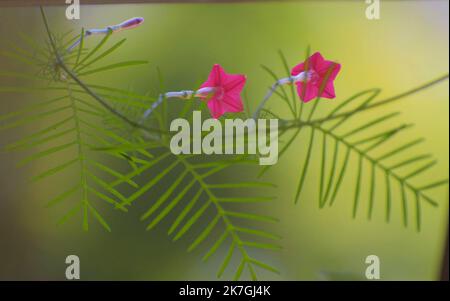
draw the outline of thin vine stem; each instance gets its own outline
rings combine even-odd
[[[358,107],[357,109],[347,112],[345,112],[328,117],[312,120],[311,123],[321,123],[339,118],[346,117],[355,113],[362,111],[364,111],[388,104],[414,94],[431,87],[439,83],[448,79],[449,77],[449,73],[438,78],[421,85],[417,87],[397,95],[392,96],[373,104],[366,106]]]
[[[40,6],[40,10],[46,30],[50,43],[52,49],[56,60],[56,64],[69,75],[69,77],[73,80],[88,94],[98,102],[106,109],[111,113],[124,121],[135,128],[139,128],[151,133],[156,133],[164,135],[168,135],[169,134],[165,131],[151,127],[148,127],[132,120],[127,117],[116,110],[111,106],[101,97],[92,90],[91,88],[78,78],[78,76],[71,70],[65,64],[57,49],[56,45],[50,30],[44,10],[42,6]]]
[[[371,105],[358,107],[359,108],[349,111],[334,115],[321,118],[313,119],[308,121],[296,120],[283,120],[280,129],[285,130],[292,128],[296,128],[304,126],[310,126],[330,121],[335,119],[348,117],[356,113],[368,110],[382,106],[393,102],[414,94],[424,90],[438,84],[443,81],[447,80],[449,77],[449,73],[436,79],[421,85],[408,91],[392,96]]]
[[[236,232],[235,228],[229,219],[225,212],[225,210],[222,206],[217,200],[216,196],[212,193],[208,186],[204,181],[202,176],[200,176],[190,164],[188,161],[181,158],[180,161],[186,168],[200,185],[201,189],[206,192],[210,200],[215,206],[217,211],[220,216],[226,227],[226,231],[230,234],[233,240],[240,252],[246,264],[250,266],[250,257],[247,252],[240,237]]]
[[[78,116],[79,112],[72,93],[71,86],[67,85],[71,107],[73,112],[75,129],[76,129],[76,139],[78,146],[78,155],[81,173],[81,185],[83,190],[82,195],[83,195],[81,203],[83,204],[83,209],[84,211],[83,215],[84,219],[83,224],[84,229],[87,230],[88,220],[88,208],[89,204],[88,199],[88,187],[86,173],[86,158],[81,136],[81,132],[80,125],[78,120]]]
[[[316,125],[310,125],[314,128],[331,137],[344,145],[348,148],[354,151],[360,156],[364,158],[369,161],[372,165],[377,166],[383,171],[389,175],[395,178],[400,184],[405,186],[421,196],[428,202],[435,206],[436,204],[430,202],[430,198],[421,191],[421,189],[415,187],[411,184],[406,179],[399,176],[394,172],[376,159],[372,158],[366,151],[360,149],[353,145],[349,143],[343,138],[335,134],[330,131],[325,129],[320,126]]]
[[[279,86],[280,86],[278,81],[277,80],[272,86],[267,93],[264,98],[258,106],[254,114],[253,115],[253,119],[255,119],[255,120],[259,117],[260,113],[263,109],[265,105],[270,98]]]
[[[74,72],[67,67],[59,54],[51,33],[43,7],[41,6],[40,8],[43,20],[50,43],[52,49],[58,66],[66,72],[68,76],[74,80],[82,89],[115,116],[121,119],[133,127],[141,129],[151,133],[156,133],[164,135],[171,135],[166,131],[146,126],[130,119],[113,108],[100,96],[96,93],[87,85],[82,81],[78,77]],[[318,124],[336,119],[345,117],[364,111],[385,105],[414,94],[431,87],[449,78],[449,73],[436,79],[405,92],[387,98],[371,105],[359,107],[354,110],[330,116],[306,121],[302,121],[298,119],[290,120],[281,120],[280,130],[285,130]],[[280,85],[277,81],[268,92],[254,113],[253,118],[258,118],[260,112],[264,107],[264,106]]]

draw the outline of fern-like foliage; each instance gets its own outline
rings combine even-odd
[[[106,45],[111,34],[106,35],[93,49],[86,49],[82,40],[78,49],[72,53],[65,50],[79,35],[66,34],[59,36],[52,35],[52,44],[49,40],[43,48],[28,35],[20,34],[26,47],[15,46],[7,51],[3,51],[2,55],[15,59],[30,66],[36,70],[35,75],[7,72],[2,72],[0,76],[4,77],[37,80],[34,87],[19,87],[11,86],[1,87],[1,92],[24,93],[42,91],[52,94],[52,98],[42,101],[37,101],[17,111],[0,116],[0,131],[43,123],[43,127],[5,146],[7,151],[24,151],[32,153],[20,161],[18,165],[24,165],[39,160],[51,164],[47,170],[33,177],[34,182],[53,177],[62,177],[66,174],[69,185],[59,194],[47,202],[48,208],[73,199],[72,207],[57,223],[64,223],[70,218],[81,212],[83,229],[89,230],[89,215],[97,220],[106,230],[111,231],[110,226],[97,208],[96,202],[108,202],[116,209],[127,211],[122,204],[126,199],[122,194],[108,183],[107,178],[122,179],[122,172],[113,168],[110,160],[124,160],[124,153],[108,152],[109,158],[101,157],[89,148],[100,143],[122,143],[126,142],[122,137],[102,128],[99,124],[108,112],[100,105],[65,72],[58,63],[57,56],[81,79],[86,76],[122,67],[146,63],[142,61],[128,61],[97,67],[102,60],[111,55],[123,44],[124,39],[111,46]],[[100,86],[88,86],[102,96],[107,96],[110,101],[122,102],[131,96],[127,91]],[[138,103],[143,107],[149,102],[149,98],[140,96]],[[75,168],[78,172],[78,180],[73,181],[71,176]],[[137,186],[133,181],[126,181],[130,186]]]
[[[121,143],[96,149],[100,151],[111,150],[129,153],[146,150],[154,154],[153,159],[135,155],[140,159],[139,166],[123,177],[110,183],[111,187],[117,187],[127,181],[143,182],[122,204],[125,208],[137,202],[151,202],[140,219],[147,224],[146,229],[151,230],[166,220],[170,223],[168,234],[174,242],[185,237],[191,242],[187,251],[192,251],[202,245],[209,245],[202,259],[206,261],[227,244],[227,251],[216,277],[221,277],[235,256],[239,258],[239,263],[235,271],[233,279],[240,280],[246,270],[252,280],[257,280],[256,267],[276,273],[277,269],[251,255],[253,250],[278,250],[282,248],[275,242],[282,237],[265,230],[256,224],[277,222],[276,218],[259,214],[242,208],[253,207],[272,201],[275,197],[242,195],[234,192],[257,188],[261,189],[273,187],[273,184],[259,181],[247,182],[238,180],[226,183],[214,181],[215,175],[243,164],[255,165],[256,159],[247,155],[207,158],[197,155],[175,155],[170,151],[168,137],[154,135],[150,136],[138,128],[128,125],[118,118],[112,117],[105,121],[109,128],[121,129],[120,133],[129,140],[128,144]],[[153,113],[151,119],[143,121],[143,125],[166,129],[169,118],[168,111],[165,104]],[[137,120],[145,110],[134,109],[129,106],[116,106],[115,109],[128,118]],[[178,116],[188,118],[187,113],[193,109],[193,102],[185,102]]]
[[[279,236],[260,229],[254,229],[254,223],[270,223],[277,222],[276,218],[239,210],[241,205],[251,204],[255,205],[273,200],[273,197],[259,196],[247,196],[223,197],[224,191],[228,190],[270,187],[271,183],[255,182],[235,182],[215,184],[211,180],[215,174],[238,164],[248,163],[253,164],[254,162],[245,158],[236,158],[223,161],[219,160],[198,163],[194,155],[173,155],[167,147],[155,145],[150,148],[157,154],[154,159],[150,160],[126,176],[125,180],[137,179],[148,172],[156,175],[129,196],[123,206],[128,206],[148,193],[154,197],[150,199],[151,204],[141,216],[141,220],[147,224],[146,229],[150,230],[155,228],[161,221],[174,217],[168,230],[168,234],[175,242],[190,233],[189,237],[191,241],[188,251],[194,250],[201,244],[208,244],[208,239],[212,243],[203,257],[205,261],[217,252],[219,248],[228,241],[229,245],[227,254],[216,276],[221,277],[223,273],[230,263],[233,253],[238,253],[240,257],[240,263],[235,273],[234,279],[240,279],[244,270],[247,269],[252,279],[256,280],[255,266],[278,273],[277,269],[252,257],[248,249],[261,249],[278,250],[281,246],[267,240],[279,240]],[[114,181],[111,185],[118,185],[122,181]]]
[[[363,112],[392,102],[417,92],[443,80],[449,79],[447,74],[439,79],[397,96],[376,101],[381,89],[372,89],[360,92],[343,101],[338,101],[336,106],[323,116],[316,116],[318,106],[322,103],[319,99],[307,104],[299,102],[292,84],[291,96],[283,87],[276,94],[286,105],[292,114],[292,120],[286,121],[280,130],[280,137],[293,132],[281,148],[279,157],[283,156],[295,140],[304,132],[306,153],[299,170],[299,176],[294,199],[296,203],[301,199],[306,180],[311,175],[313,158],[318,158],[320,174],[317,182],[319,207],[323,208],[326,204],[333,205],[343,181],[349,172],[349,165],[353,157],[357,164],[352,216],[356,217],[361,202],[365,199],[362,195],[362,177],[367,173],[369,178],[368,185],[368,205],[367,218],[372,218],[375,201],[375,192],[379,190],[380,182],[384,184],[385,221],[390,221],[393,198],[393,187],[396,183],[400,189],[403,224],[407,227],[409,202],[413,201],[416,229],[420,232],[421,224],[421,207],[423,202],[437,208],[438,202],[427,194],[428,190],[447,184],[449,179],[444,179],[432,183],[422,184],[414,180],[431,169],[436,163],[431,154],[413,154],[414,147],[423,142],[423,138],[410,138],[402,146],[393,147],[389,144],[399,139],[400,134],[411,128],[413,124],[403,124],[391,125],[393,120],[398,116],[399,112],[386,113],[370,120],[361,117]],[[280,52],[280,57],[288,75],[290,71],[284,55]],[[264,108],[263,113],[284,120],[270,109]],[[273,79],[279,78],[270,68],[263,67]],[[262,169],[260,175],[264,174],[271,166]]]
[[[242,210],[242,206],[255,205],[272,200],[272,197],[246,196],[230,197],[233,191],[241,189],[271,187],[271,183],[238,181],[218,184],[213,181],[215,175],[237,164],[254,163],[255,159],[244,156],[233,158],[211,158],[207,161],[198,156],[173,155],[169,149],[168,110],[166,102],[149,120],[140,120],[144,112],[155,99],[131,91],[105,86],[88,84],[89,76],[112,70],[147,63],[143,61],[129,61],[100,65],[107,58],[112,57],[126,41],[122,39],[110,46],[108,42],[113,32],[108,33],[92,48],[86,48],[84,29],[79,35],[66,34],[59,36],[51,32],[44,13],[41,9],[48,40],[43,48],[30,37],[22,35],[24,41],[31,50],[15,45],[14,51],[6,51],[2,54],[29,65],[37,70],[35,75],[6,72],[2,72],[0,76],[5,77],[38,80],[34,87],[5,86],[0,88],[0,92],[35,93],[39,91],[55,94],[51,99],[31,104],[18,111],[0,116],[1,131],[39,123],[46,126],[4,147],[10,151],[26,151],[32,154],[23,159],[20,164],[30,163],[43,158],[48,162],[62,158],[71,158],[56,164],[41,174],[35,176],[33,180],[41,180],[53,177],[69,176],[76,170],[78,181],[66,181],[72,184],[48,202],[49,207],[65,202],[73,201],[72,209],[59,220],[60,225],[81,211],[83,229],[88,230],[90,216],[94,217],[106,230],[111,231],[111,227],[97,208],[98,201],[107,202],[115,209],[128,211],[132,204],[143,202],[151,204],[141,218],[147,225],[147,230],[151,230],[161,222],[175,215],[168,232],[174,241],[189,236],[191,240],[188,250],[192,251],[202,244],[211,244],[203,257],[205,261],[228,244],[227,251],[217,274],[220,278],[236,257],[240,258],[233,279],[240,279],[246,271],[252,279],[256,279],[256,267],[278,273],[277,269],[251,255],[254,250],[277,250],[281,248],[275,241],[281,239],[278,235],[269,233],[255,224],[277,222],[275,218]],[[186,102],[178,116],[186,116],[192,109],[193,102]],[[66,50],[79,38],[80,42],[72,52]]]
[[[44,159],[54,165],[32,179],[37,181],[66,175],[70,185],[48,202],[48,207],[71,201],[71,209],[60,219],[59,224],[81,212],[83,229],[88,230],[91,216],[110,232],[111,228],[98,207],[105,201],[115,209],[127,211],[136,203],[145,204],[146,208],[141,217],[148,231],[163,223],[168,223],[168,235],[175,241],[185,239],[189,241],[189,252],[205,245],[204,261],[216,255],[225,248],[224,260],[218,271],[218,278],[222,276],[237,256],[238,260],[233,279],[241,279],[246,271],[251,279],[256,279],[256,268],[278,273],[277,269],[255,257],[254,251],[281,249],[277,242],[281,237],[264,229],[263,225],[276,222],[276,218],[259,214],[257,210],[260,204],[272,201],[273,197],[238,194],[240,190],[251,191],[272,188],[273,184],[259,181],[246,182],[239,179],[221,184],[214,180],[219,173],[232,172],[234,167],[244,164],[256,165],[257,159],[248,155],[206,158],[194,155],[173,155],[169,148],[171,135],[168,125],[171,115],[175,110],[165,101],[148,119],[141,119],[144,112],[156,99],[136,92],[106,86],[87,84],[90,75],[147,63],[136,60],[104,64],[125,43],[125,39],[109,45],[112,32],[107,33],[93,48],[86,48],[84,29],[77,36],[69,32],[59,36],[51,32],[44,13],[41,9],[48,38],[44,47],[26,35],[21,35],[26,47],[13,44],[1,54],[36,69],[34,74],[1,71],[0,77],[32,81],[34,86],[0,86],[0,92],[17,93],[31,93],[44,92],[52,98],[30,104],[19,110],[0,116],[0,131],[38,125],[34,132],[4,147],[10,151],[24,151],[30,154],[18,163],[22,165]],[[413,154],[412,150],[424,139],[412,139],[395,148],[389,145],[412,125],[407,124],[390,125],[399,112],[387,113],[371,120],[361,118],[364,112],[415,93],[448,78],[448,75],[400,95],[382,100],[376,100],[381,90],[373,89],[358,93],[346,100],[340,101],[324,115],[318,116],[317,109],[321,102],[317,100],[306,105],[298,101],[294,85],[274,92],[285,104],[291,114],[291,119],[284,118],[268,108],[262,108],[262,115],[280,119],[280,137],[285,141],[279,155],[280,159],[299,136],[305,134],[305,156],[300,163],[299,176],[294,198],[296,202],[302,198],[306,180],[311,174],[313,162],[319,161],[318,202],[320,208],[335,204],[344,179],[348,177],[351,159],[356,160],[356,174],[352,216],[356,216],[363,200],[363,178],[369,177],[367,216],[371,219],[380,184],[384,187],[385,220],[390,221],[394,186],[400,187],[403,222],[408,225],[409,201],[414,201],[417,230],[421,227],[422,202],[435,206],[439,203],[426,193],[430,190],[448,183],[447,179],[423,185],[415,181],[436,163],[430,154]],[[196,105],[194,101],[186,101],[175,116],[186,118]],[[290,67],[281,51],[280,57],[288,75]],[[270,68],[262,66],[274,80],[280,79]],[[247,118],[251,113],[247,102],[246,109],[239,117]],[[79,39],[80,43],[71,52],[66,49]],[[73,182],[70,176],[75,169],[79,179]],[[162,76],[159,71],[161,91],[165,91]],[[259,175],[265,174],[269,167],[264,167]]]

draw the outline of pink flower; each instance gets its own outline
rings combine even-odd
[[[211,91],[211,93],[198,95],[199,97],[207,101],[207,105],[213,117],[217,119],[225,113],[228,112],[243,112],[243,103],[240,94],[246,82],[246,78],[244,75],[236,74],[227,74],[220,65],[216,64],[213,67],[206,82],[205,82],[200,86],[200,90],[207,91]]]
[[[331,99],[335,98],[335,94],[333,82],[340,70],[341,66],[340,64],[330,61],[325,60],[319,52],[316,52],[304,62],[294,67],[291,72],[291,76],[297,76],[301,78],[299,81],[296,81],[298,94],[301,100],[305,103],[317,97],[327,98]],[[308,70],[304,70],[306,66]]]

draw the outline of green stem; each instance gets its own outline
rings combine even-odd
[[[54,40],[48,25],[44,10],[43,10],[42,5],[40,8],[47,34],[49,38],[52,49],[56,60],[56,64],[70,76],[84,91],[92,97],[111,113],[120,119],[132,126],[138,128],[145,130],[151,133],[158,133],[164,135],[168,135],[168,133],[159,129],[148,127],[132,120],[117,111],[112,107],[101,97],[94,92],[91,88],[78,78],[76,74],[66,66],[61,57],[58,51]]]
[[[421,191],[415,187],[406,180],[394,172],[388,167],[383,164],[370,156],[364,151],[359,149],[355,146],[351,144],[341,137],[321,127],[316,125],[312,125],[312,127],[320,131],[346,146],[348,148],[354,151],[362,157],[363,157],[375,166],[377,166],[386,173],[391,176],[395,179],[402,185],[404,185],[415,193],[417,193],[421,196],[428,201],[430,198]]]
[[[88,187],[86,173],[86,165],[85,156],[83,148],[83,144],[81,136],[81,131],[79,122],[78,111],[75,101],[72,95],[72,91],[70,85],[67,85],[68,95],[71,102],[71,106],[73,113],[75,127],[76,133],[76,139],[78,146],[78,154],[81,172],[81,185],[83,192],[82,202],[84,209],[84,230],[88,230],[88,226],[87,222],[88,218],[87,213],[88,215]]]
[[[250,257],[247,252],[243,244],[243,242],[237,233],[233,225],[226,214],[224,209],[215,196],[208,187],[208,186],[204,181],[202,176],[193,168],[189,162],[185,160],[181,157],[176,157],[186,168],[192,175],[206,193],[212,202],[215,206],[218,213],[221,217],[226,227],[227,232],[230,233],[232,238],[239,250],[246,264],[251,265]]]
[[[360,107],[354,110],[347,112],[345,112],[328,117],[313,120],[310,122],[314,124],[332,120],[354,114],[354,113],[364,111],[385,105],[401,99],[414,94],[431,87],[439,83],[448,79],[449,77],[449,73],[438,78],[405,92],[387,98],[371,105]]]

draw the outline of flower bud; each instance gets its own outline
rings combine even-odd
[[[111,27],[114,32],[120,31],[122,30],[131,29],[137,27],[143,23],[144,22],[144,18],[140,17],[134,17],[119,24]]]

